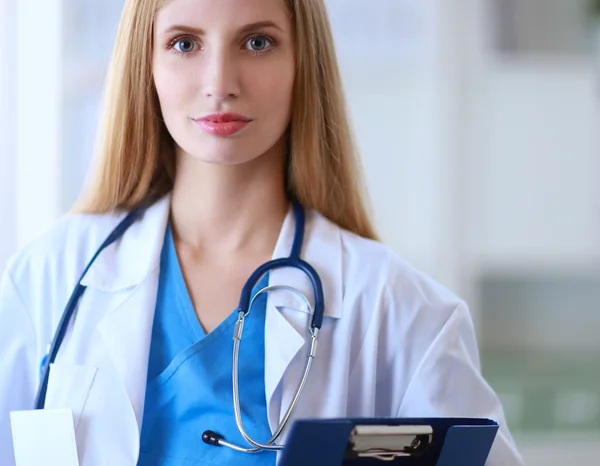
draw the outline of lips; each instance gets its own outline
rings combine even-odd
[[[242,114],[232,113],[223,113],[219,114],[213,114],[205,116],[199,119],[201,121],[206,121],[216,123],[223,123],[239,121],[242,122],[250,122],[251,119]]]
[[[235,113],[224,113],[220,114],[214,114],[208,115],[194,121],[205,131],[210,134],[215,136],[224,137],[232,136],[238,133],[246,127],[252,120],[244,115]]]

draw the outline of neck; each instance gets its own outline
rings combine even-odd
[[[285,195],[284,180],[284,157],[265,155],[251,162],[240,165],[226,166],[205,163],[180,152],[177,156],[177,167],[171,204],[171,221],[176,241],[184,243],[186,247],[198,252],[211,251],[224,254],[245,251],[254,252],[258,251],[271,252],[274,248],[284,219],[288,209],[288,200]]]

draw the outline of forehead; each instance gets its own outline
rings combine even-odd
[[[276,23],[279,27],[289,29],[290,25],[290,15],[286,0],[167,0],[160,5],[155,18],[155,29],[159,32],[177,24],[201,28],[207,31],[214,29],[238,29],[248,24],[269,21]]]

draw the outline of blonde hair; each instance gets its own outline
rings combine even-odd
[[[286,179],[288,193],[307,208],[314,209],[341,227],[367,238],[377,239],[366,209],[357,155],[353,144],[329,22],[323,0],[285,0],[289,7],[295,33],[297,72],[294,91]],[[75,207],[78,212],[102,213],[118,210],[130,210],[158,199],[172,190],[175,172],[174,143],[162,120],[160,107],[152,76],[152,38],[154,17],[165,0],[126,0],[106,84],[105,105],[99,130],[96,156],[97,164],[88,187]]]

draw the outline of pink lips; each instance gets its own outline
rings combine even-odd
[[[247,126],[252,120],[243,115],[234,113],[222,113],[220,114],[214,114],[203,117],[194,121],[208,133],[212,135],[224,137],[231,136],[239,132]]]

